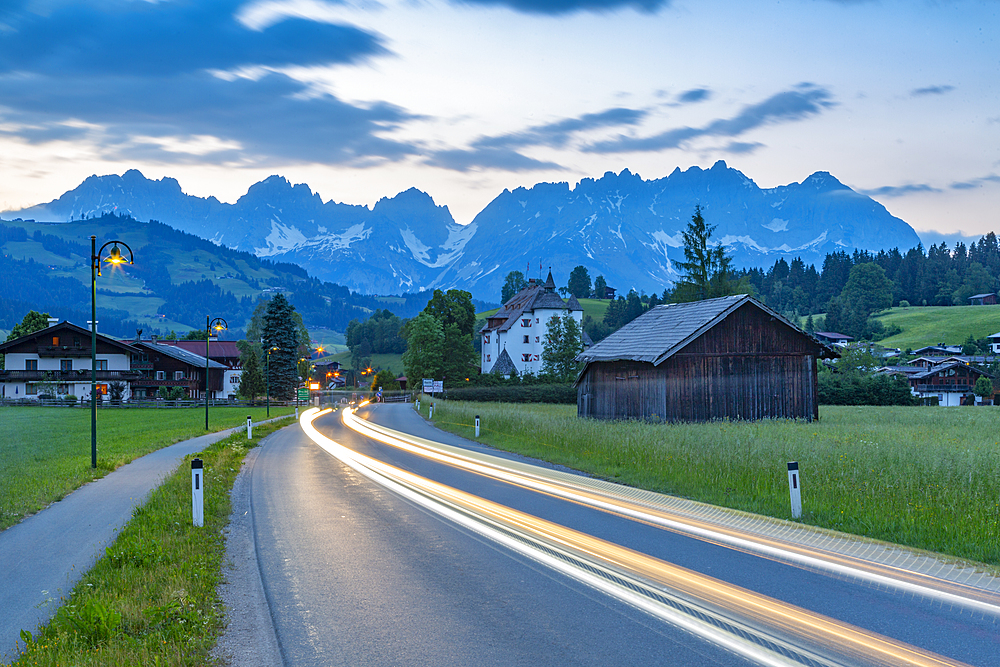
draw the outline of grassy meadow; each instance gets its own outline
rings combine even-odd
[[[778,518],[791,519],[786,463],[798,460],[801,472],[803,517],[805,523],[996,565],[1000,560],[1000,408],[870,407],[823,407],[818,423],[781,420],[695,424],[655,424],[639,422],[607,422],[577,419],[575,406],[465,403],[436,400],[435,425],[472,439],[475,414],[481,415],[481,441],[499,448],[550,461],[624,484]],[[425,417],[431,401],[428,396],[420,406]]]
[[[192,527],[190,466],[184,464],[152,494],[146,504],[134,510],[133,517],[95,566],[83,577],[49,623],[37,636],[21,632],[22,655],[12,664],[19,667],[155,665],[166,666],[194,666],[213,664],[209,654],[223,628],[224,610],[216,590],[222,579],[225,547],[223,533],[231,512],[230,493],[245,454],[268,434],[289,424],[290,420],[254,427],[254,440],[248,442],[243,431],[215,443],[198,455],[204,461],[204,527]]]
[[[168,445],[205,433],[203,408],[158,409],[154,408],[100,409],[97,418],[98,468],[91,469],[91,410],[48,407],[0,407],[0,531],[67,495],[77,488],[139,457]],[[265,407],[211,407],[209,424],[214,431],[244,425],[248,414],[256,421],[265,418]],[[272,417],[293,412],[293,407],[273,407],[271,413]]]
[[[1000,331],[1000,306],[927,306],[925,307],[893,308],[875,316],[886,325],[897,324],[903,332],[883,340],[879,344],[889,347],[910,348],[917,349],[924,346],[942,344],[962,344],[971,334],[976,340]]]

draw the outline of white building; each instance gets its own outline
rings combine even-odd
[[[987,337],[990,341],[990,348],[992,353],[996,354],[1000,354],[1000,332],[994,334]]]
[[[507,376],[516,368],[517,374],[532,373],[538,375],[543,370],[542,353],[549,320],[554,316],[572,316],[582,331],[583,310],[574,295],[565,301],[556,293],[551,271],[544,285],[531,279],[528,286],[509,299],[496,314],[488,318],[487,323],[481,330],[482,340],[481,373],[495,372]]]
[[[71,395],[86,401],[90,399],[92,375],[91,368],[91,331],[62,320],[43,329],[0,345],[0,352],[5,358],[5,370],[0,371],[0,395],[7,399],[22,399],[37,400],[40,393],[60,398]],[[137,351],[127,344],[98,334],[96,352],[97,390],[104,400],[109,398],[109,385],[118,382],[125,385],[122,398],[126,400],[130,397],[130,383],[142,374],[131,369],[131,358]]]

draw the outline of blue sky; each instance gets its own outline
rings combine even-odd
[[[187,193],[233,201],[270,173],[307,183],[325,199],[364,205],[414,186],[449,206],[458,223],[466,223],[502,190],[543,181],[570,181],[628,168],[648,179],[723,159],[766,188],[802,180],[815,171],[828,171],[851,187],[869,194],[917,229],[976,235],[1000,228],[1000,0],[791,0],[749,3],[730,0],[389,0],[376,1],[266,0],[257,2],[188,0],[6,0],[0,11],[0,210],[21,208],[55,198],[87,177],[138,168],[149,178],[176,177]]]

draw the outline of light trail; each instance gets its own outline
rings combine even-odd
[[[993,592],[930,575],[859,557],[780,539],[727,526],[716,521],[710,522],[656,505],[656,494],[643,492],[607,482],[547,469],[435,442],[400,432],[359,418],[351,411],[343,411],[343,421],[346,426],[372,439],[441,463],[592,507],[656,525],[700,539],[815,570],[855,579],[936,600],[946,604],[1000,617],[1000,598]],[[640,501],[635,496],[639,494],[645,495]]]
[[[957,666],[963,664],[887,638],[585,534],[410,473],[343,446],[318,432],[311,422],[327,412],[313,408],[304,412],[300,421],[303,431],[319,446],[361,474],[436,513],[614,597],[763,665],[869,665],[925,667]]]

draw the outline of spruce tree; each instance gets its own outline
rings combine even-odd
[[[298,382],[297,361],[298,357],[299,333],[296,321],[293,316],[294,308],[280,292],[271,299],[265,311],[262,338],[262,346],[265,354],[270,350],[270,358],[265,364],[266,371],[269,375],[269,396],[282,400],[292,400]]]

